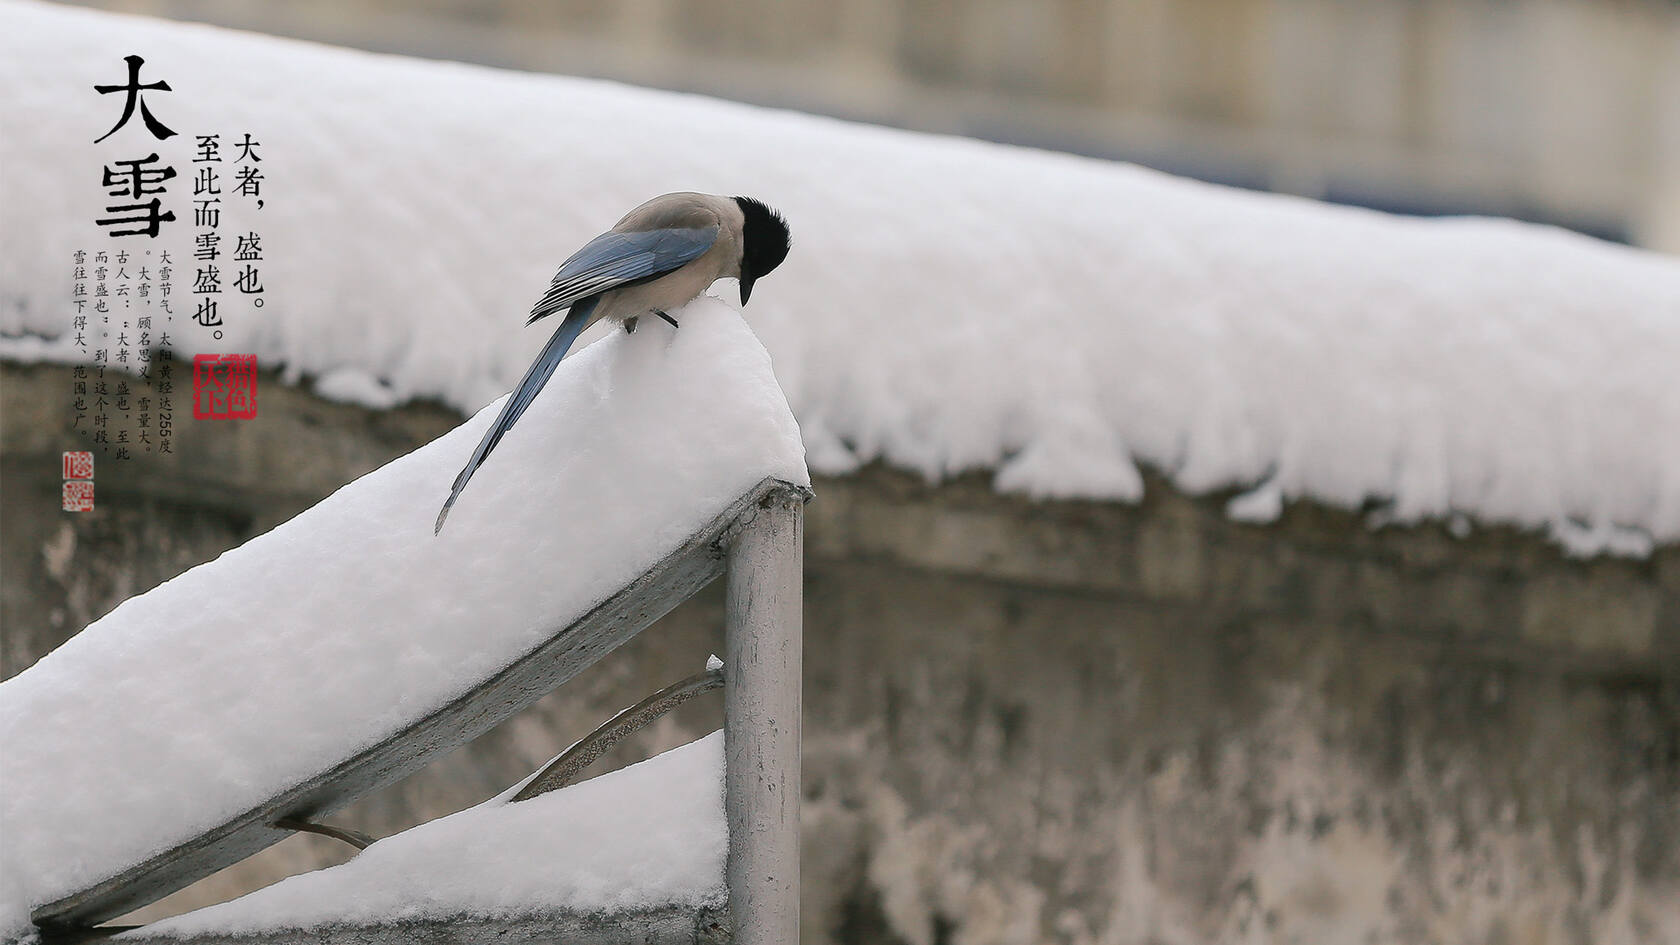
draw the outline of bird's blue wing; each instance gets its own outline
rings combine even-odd
[[[589,297],[575,304],[504,405],[496,419],[453,484],[452,491],[439,513],[434,526],[434,535],[439,533],[451,508],[473,475],[506,432],[511,429],[551,376],[570,347],[588,324],[599,297]]]
[[[533,307],[528,323],[571,305],[580,299],[669,272],[699,257],[716,242],[719,229],[716,225],[696,228],[669,228],[630,232],[608,232],[589,242],[561,266],[547,291]]]

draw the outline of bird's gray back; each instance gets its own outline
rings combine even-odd
[[[632,210],[612,228],[619,232],[633,232],[671,228],[698,228],[715,225],[738,232],[739,225],[736,219],[740,214],[732,201],[712,195],[692,192],[678,192],[659,196],[648,201]]]

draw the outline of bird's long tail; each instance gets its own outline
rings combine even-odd
[[[576,302],[506,402],[497,418],[455,480],[451,493],[439,513],[434,528],[434,535],[439,533],[453,505],[474,474],[507,431],[511,429],[551,376],[570,347],[588,324],[599,300],[598,295]]]

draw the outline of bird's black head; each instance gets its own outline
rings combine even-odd
[[[781,264],[789,251],[790,241],[788,226],[780,214],[753,198],[738,196],[734,198],[744,215],[743,245],[740,280],[741,301],[744,306],[749,298],[755,281]]]

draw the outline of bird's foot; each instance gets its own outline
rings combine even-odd
[[[654,313],[667,322],[674,328],[680,327],[677,321],[665,312],[656,310]]]
[[[636,329],[638,318],[634,316],[624,319],[624,327],[627,334],[633,334]]]

